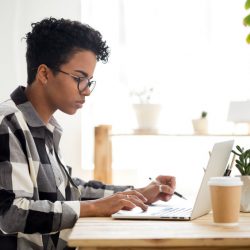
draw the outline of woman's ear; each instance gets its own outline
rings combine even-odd
[[[41,66],[40,64],[37,70],[36,78],[38,81],[39,82],[42,84],[47,84],[48,78],[48,68],[45,64],[41,64]]]

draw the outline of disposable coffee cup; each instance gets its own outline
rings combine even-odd
[[[213,217],[213,221],[215,225],[226,226],[234,226],[238,225],[239,216],[240,210],[241,188],[243,183],[239,177],[213,177],[209,179],[208,184],[210,188],[210,194],[212,206]]]

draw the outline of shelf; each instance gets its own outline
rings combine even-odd
[[[145,129],[139,129],[121,130],[111,130],[110,128],[110,136],[127,136],[142,135],[163,136],[188,136],[199,136],[197,137],[206,136],[246,136],[250,136],[249,134],[244,134],[226,133],[225,134],[219,133],[202,134],[186,133],[170,133],[166,131],[159,130]],[[100,125],[101,128],[104,125]]]
[[[112,137],[125,136],[161,136],[181,138],[182,137],[190,138],[192,137],[197,138],[201,138],[214,139],[211,137],[230,137],[230,139],[234,139],[234,137],[246,137],[250,136],[249,134],[191,134],[193,133],[173,134],[165,131],[153,130],[138,130],[140,129],[132,130],[126,130],[120,131],[116,130],[112,130],[112,126],[108,125],[102,125],[95,127],[95,136],[94,159],[94,179],[98,180],[108,184],[112,184]]]

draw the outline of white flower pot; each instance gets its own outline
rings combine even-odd
[[[157,129],[158,122],[160,114],[161,109],[161,105],[159,104],[134,104],[133,106],[135,111],[138,125],[138,129],[153,130]]]
[[[208,122],[206,118],[202,118],[200,119],[196,119],[192,120],[193,127],[195,135],[196,134],[207,134],[208,130]]]
[[[240,176],[243,183],[241,195],[241,200],[240,211],[243,212],[250,212],[250,176]]]

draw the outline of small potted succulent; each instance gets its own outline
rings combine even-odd
[[[238,159],[236,159],[236,167],[239,171],[241,175],[242,176],[240,176],[243,183],[242,189],[241,200],[241,211],[244,212],[250,212],[250,149],[245,150],[244,148],[237,145],[236,148],[236,150],[232,150],[232,153],[234,153]]]
[[[161,104],[155,102],[153,98],[155,91],[153,87],[144,87],[140,89],[135,89],[130,92],[130,96],[132,99],[133,103],[133,107],[135,111],[136,116],[138,125],[138,129],[143,130],[157,130],[157,127],[160,114],[161,110]]]
[[[208,129],[207,112],[206,111],[202,111],[200,116],[201,117],[197,119],[193,119],[192,122],[195,135],[196,134],[207,134],[208,130]]]

